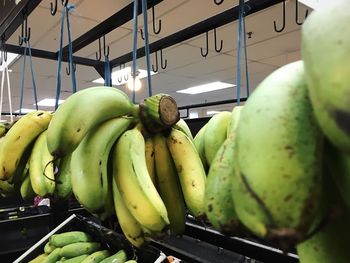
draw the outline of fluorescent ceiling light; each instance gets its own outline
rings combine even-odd
[[[20,55],[12,53],[8,52],[7,55],[7,60],[6,62],[8,66],[12,65],[10,64]],[[3,71],[4,66],[4,62],[1,66],[0,64],[0,71]],[[11,72],[11,70],[8,71]]]
[[[193,119],[198,118],[199,114],[198,116],[198,112],[190,112],[189,117],[191,119]]]
[[[132,71],[131,67],[127,67],[113,72],[112,73],[111,77],[112,79],[112,84],[115,85],[122,85],[128,82],[128,81],[131,77],[131,73]],[[147,76],[147,71],[145,70],[139,69],[138,72],[139,73],[138,76],[139,79],[146,78]],[[104,79],[102,78],[100,78],[92,81],[93,83],[104,84]],[[158,73],[156,73],[152,71],[151,70],[151,75],[154,75]],[[128,76],[126,81],[125,78],[126,76]]]
[[[236,86],[236,85],[228,83],[221,82],[217,81],[218,82],[213,82],[197,86],[191,87],[186,89],[175,91],[179,93],[192,94],[197,94],[219,90],[228,88]]]
[[[214,110],[209,110],[208,112],[207,110],[207,115],[216,115],[214,114],[220,113],[220,111]]]
[[[40,101],[39,101],[37,105],[40,106],[52,107],[56,105],[55,104],[56,100],[51,98],[46,98],[44,99]],[[62,104],[64,101],[65,100],[60,100],[59,99],[58,104]],[[34,103],[33,105],[35,105]]]
[[[35,109],[21,108],[21,112],[22,114],[26,114],[37,110]],[[20,110],[17,110],[13,113],[20,113]]]

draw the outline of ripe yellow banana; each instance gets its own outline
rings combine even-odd
[[[129,241],[132,244],[136,247],[140,247],[144,244],[145,240],[143,236],[143,232],[140,224],[136,220],[130,212],[124,202],[119,191],[116,183],[114,177],[112,181],[113,187],[113,192],[114,206],[118,222],[125,236]]]
[[[167,209],[169,219],[170,223],[170,231],[175,234],[182,234],[185,230],[186,215],[186,211],[182,192],[181,187],[175,166],[168,148],[165,137],[162,136],[164,135],[156,134],[153,139],[155,151],[155,159],[156,173],[157,183],[160,195]]]
[[[145,153],[147,169],[154,185],[156,186],[156,181],[155,166],[154,147],[153,143],[152,138],[148,137],[149,138],[145,138]]]
[[[204,142],[205,154],[207,162],[210,166],[218,150],[221,146],[225,140],[227,136],[227,128],[229,124],[231,117],[231,112],[224,111],[217,114],[212,117],[206,125],[204,133]]]
[[[114,150],[113,161],[114,167],[113,172],[118,188],[125,203],[131,213],[138,222],[145,227],[153,231],[162,231],[169,223],[167,211],[165,206],[154,185],[153,184],[148,172],[145,157],[145,141],[140,131],[136,128],[126,131],[119,139]]]
[[[286,246],[293,245],[305,236],[319,206],[322,187],[322,165],[323,138],[313,113],[306,86],[303,62],[299,61],[287,65],[275,71],[262,82],[250,97],[242,110],[239,124],[237,129],[235,155],[236,175],[232,181],[233,185],[233,195],[235,210],[241,222],[254,233],[262,237],[275,240]]]
[[[71,180],[73,193],[79,202],[90,212],[96,214],[102,214],[105,210],[106,198],[111,198],[108,194],[109,181],[108,178],[108,159],[110,151],[114,143],[117,139],[131,124],[133,120],[132,118],[124,117],[119,117],[107,121],[89,131],[72,155],[71,160]]]
[[[202,162],[205,171],[208,171],[208,165],[205,154],[204,141],[204,136],[206,125],[204,125],[197,133],[194,139],[194,144]]]
[[[43,131],[39,136],[35,142],[30,156],[29,163],[29,173],[31,182],[34,192],[38,195],[42,197],[53,194],[55,187],[55,182],[53,162],[53,156],[49,152],[47,146],[47,131]]]
[[[194,145],[186,135],[176,129],[172,129],[167,139],[167,144],[174,162],[180,181],[182,190],[187,207],[193,216],[198,217],[204,215],[205,209],[204,198],[206,183],[206,175],[202,163]]]
[[[25,115],[15,123],[7,133],[6,135],[0,151],[0,180],[5,180],[10,179],[15,171],[20,160],[27,147],[34,141],[39,134],[46,130],[52,117],[51,113],[44,111],[35,111]]]
[[[172,127],[181,131],[185,134],[193,141],[193,136],[191,131],[189,127],[185,121],[186,120],[184,120],[180,118],[180,120]]]
[[[104,87],[94,87],[82,90],[72,95],[58,108],[53,117],[48,129],[48,144],[49,150],[55,157],[61,157],[74,151],[86,134],[93,128],[104,121],[129,114],[134,111],[134,106],[130,101],[126,94],[119,90],[114,88]]]

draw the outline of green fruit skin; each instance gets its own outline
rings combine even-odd
[[[123,250],[118,251],[116,254],[115,254],[101,261],[100,263],[123,263],[127,261],[127,255],[125,251]]]
[[[63,247],[62,248],[60,252],[60,256],[70,258],[75,257],[86,254],[90,254],[99,250],[101,244],[96,242],[77,242],[79,243],[75,243],[67,245]]]
[[[322,187],[322,167],[323,137],[313,115],[312,108],[308,97],[303,67],[303,63],[299,61],[287,65],[275,71],[262,82],[253,93],[243,108],[236,136],[235,175],[232,181],[234,206],[240,221],[251,231],[259,236],[274,239],[278,242],[282,239],[299,240],[308,229],[319,206]]]
[[[329,1],[310,15],[303,25],[302,32],[302,57],[305,64],[305,68],[310,96],[316,117],[324,133],[331,142],[338,148],[350,154],[350,88],[349,84],[350,80],[350,28],[348,25],[350,22],[350,16],[348,11],[350,8],[350,2],[347,0],[338,0],[336,1]]]
[[[194,144],[202,162],[205,171],[208,171],[208,164],[206,160],[204,144],[204,136],[206,125],[204,125],[197,133],[193,141]]]
[[[102,250],[100,251],[94,252],[94,253],[85,258],[82,262],[83,263],[98,263],[100,262],[111,255],[110,251],[108,250]]]
[[[56,263],[56,261],[58,261],[61,256],[60,257],[61,248],[57,248],[49,254],[44,260],[44,261],[41,262],[43,263]]]
[[[71,154],[68,154],[60,160],[59,168],[59,172],[56,181],[57,181],[55,190],[56,194],[60,199],[64,200],[68,199],[71,195],[72,194],[71,175],[70,163],[71,159]]]
[[[69,263],[81,263],[90,255],[86,254],[83,254],[85,255],[82,255],[68,259],[67,259],[60,262]]]
[[[44,247],[44,250],[45,254],[49,254],[55,250],[57,248],[51,244],[49,243],[51,242],[47,242]]]
[[[55,234],[50,237],[49,241],[52,246],[58,247],[62,247],[73,243],[82,242],[87,242],[92,241],[92,237],[88,234],[84,232],[80,231],[71,231],[69,232],[62,233],[58,234]]]

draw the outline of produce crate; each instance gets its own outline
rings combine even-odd
[[[152,263],[156,261],[161,255],[161,251],[153,247],[147,247],[141,250],[136,249],[131,246],[124,236],[100,225],[84,217],[79,215],[73,214],[40,240],[18,258],[13,263],[26,263],[33,259],[37,256],[43,253],[45,245],[53,234],[70,231],[76,230],[77,231],[84,231],[88,233],[93,236],[95,240],[101,243],[104,248],[109,249],[116,252],[121,249],[125,250],[129,258],[136,258],[139,263]]]

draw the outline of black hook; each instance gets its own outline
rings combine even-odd
[[[154,6],[151,7],[152,11],[153,23],[152,21],[153,27],[153,31],[156,35],[160,33],[161,29],[161,19],[158,20],[158,30],[156,30],[155,23],[155,13],[154,8],[155,10]]]
[[[101,41],[99,37],[98,42],[99,48],[97,53],[96,51],[96,60],[100,61],[101,59]]]
[[[143,31],[144,30],[140,29],[140,33],[142,40],[145,40],[143,33]]]
[[[62,0],[62,4],[65,8],[68,4],[69,0]]]
[[[118,77],[118,83],[121,83],[123,78],[122,74],[121,73],[122,69],[125,69],[125,63],[121,63],[120,66],[120,75]],[[125,74],[124,76],[124,80],[127,81],[128,81],[129,77],[128,74]]]
[[[274,30],[279,33],[283,31],[284,31],[286,23],[286,4],[284,0],[283,2],[283,24],[281,29],[277,29],[277,25],[275,20],[274,23]]]
[[[3,42],[1,42],[0,45],[0,67],[3,63]]]
[[[66,66],[66,73],[69,77],[70,73],[70,65],[69,63],[67,68]],[[76,62],[75,64],[74,62],[73,67],[74,72],[76,72]]]
[[[202,47],[201,49],[201,53],[202,57],[207,57],[208,53],[209,53],[208,44],[208,30],[206,33],[206,51],[204,54],[203,49]]]
[[[214,30],[214,35],[215,49],[217,53],[218,51],[218,53],[222,51],[223,45],[223,40],[220,40],[220,48],[217,47],[217,42],[216,27]]]
[[[107,59],[109,56],[109,47],[108,45],[106,49],[105,38],[105,34],[103,37],[103,45],[104,55]]]
[[[218,0],[220,1],[214,0],[214,2],[216,5],[220,5],[225,1],[223,0]]]
[[[27,43],[30,39],[31,32],[31,28],[28,28],[27,17],[25,14],[24,19],[21,28],[21,36],[19,36],[19,44],[21,47],[23,43]]]
[[[56,13],[57,11],[57,0],[55,0],[55,4],[54,6],[52,2],[50,2],[50,12],[53,17]]]
[[[164,60],[164,65],[163,62],[163,55],[162,50],[160,50],[161,60],[161,67],[164,71],[166,69],[167,65],[167,59]]]
[[[299,11],[299,7],[298,0],[295,1],[296,5],[295,20],[295,21],[297,25],[301,25],[304,23],[302,22],[297,21],[299,20],[299,13],[298,15]],[[307,18],[309,10],[307,9],[305,13],[305,19]]]
[[[153,72],[156,72],[154,73],[158,72],[158,59],[157,52],[156,50],[155,55],[156,66],[155,68],[153,64],[152,63],[152,68]]]

